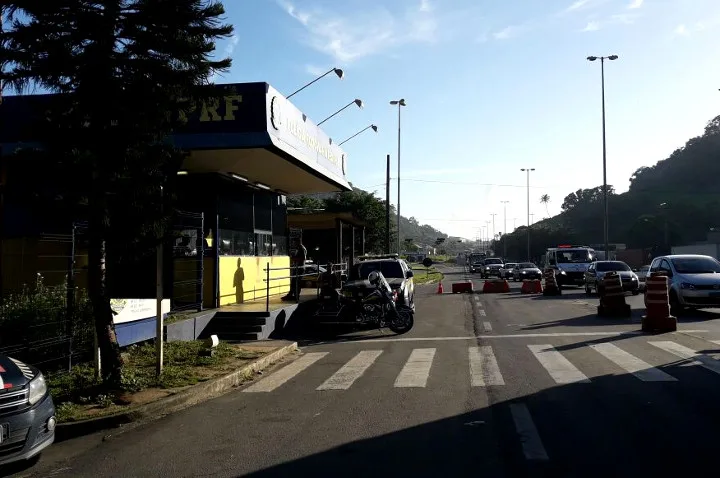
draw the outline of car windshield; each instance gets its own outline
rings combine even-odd
[[[535,264],[531,263],[521,263],[519,266],[519,268],[524,269],[536,269],[537,267]]]
[[[639,272],[648,272],[650,267],[649,265],[643,265],[639,270]]]
[[[596,270],[600,272],[617,271],[629,271],[631,270],[629,266],[623,262],[615,261],[610,262],[598,262],[596,266]]]
[[[483,260],[485,258],[481,255],[471,255],[470,257],[470,261],[473,262],[479,262]]]
[[[506,269],[510,269],[514,268],[519,265],[516,263],[506,263],[505,266]]]
[[[403,270],[399,262],[395,261],[375,261],[362,263],[358,266],[359,279],[366,279],[372,271],[379,271],[387,278],[404,278]]]
[[[679,258],[671,259],[672,264],[677,272],[683,274],[717,273],[720,273],[720,263],[716,260],[710,257],[692,257],[690,258]]]
[[[557,250],[556,254],[558,263],[588,263],[592,262],[592,257],[589,251],[585,249],[579,249],[577,250]]]
[[[495,258],[485,259],[485,264],[488,265],[502,264],[502,260],[500,259]]]

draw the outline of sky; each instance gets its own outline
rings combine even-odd
[[[530,175],[529,209],[534,221],[559,213],[563,198],[574,190],[602,185],[601,63],[586,61],[587,56],[619,55],[619,60],[605,63],[608,181],[619,193],[627,190],[631,174],[641,166],[653,165],[702,131],[707,121],[720,113],[720,0],[225,0],[226,20],[236,28],[233,36],[218,43],[218,53],[232,57],[233,68],[215,81],[219,83],[266,81],[286,95],[335,66],[346,71],[343,81],[330,74],[292,98],[293,102],[316,123],[358,97],[365,108],[350,107],[321,126],[338,143],[373,123],[379,127],[377,135],[369,130],[346,143],[348,179],[355,185],[384,197],[385,156],[392,154],[392,203],[397,204],[397,157],[398,111],[388,101],[404,98],[408,105],[402,109],[401,160],[401,213],[453,235],[469,238],[491,234],[501,232],[527,223],[527,178],[520,168],[536,168]],[[538,200],[545,193],[551,197],[547,208]]]

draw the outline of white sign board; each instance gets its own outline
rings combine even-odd
[[[116,324],[129,322],[156,317],[156,299],[111,299],[111,308],[116,314],[114,317],[114,323]],[[162,312],[164,316],[170,312],[170,299],[162,299]]]

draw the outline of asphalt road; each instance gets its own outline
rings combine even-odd
[[[403,337],[375,330],[342,335],[327,334],[303,338],[301,354],[263,374],[259,379],[220,398],[173,415],[102,439],[104,433],[52,446],[37,465],[17,476],[90,477],[295,476],[468,476],[511,477],[663,476],[705,474],[714,469],[720,390],[720,314],[702,313],[682,318],[676,333],[646,335],[639,332],[643,296],[626,298],[634,308],[632,319],[604,319],[595,316],[596,297],[587,297],[581,289],[567,291],[561,297],[521,296],[517,283],[510,294],[435,294],[435,285],[417,287],[416,327]],[[460,269],[447,268],[444,285],[468,279]]]

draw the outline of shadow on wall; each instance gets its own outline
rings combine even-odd
[[[236,303],[240,304],[244,302],[244,289],[243,282],[245,278],[245,274],[243,269],[241,265],[242,259],[238,257],[237,262],[237,268],[234,274],[233,282],[233,286],[235,289]]]

